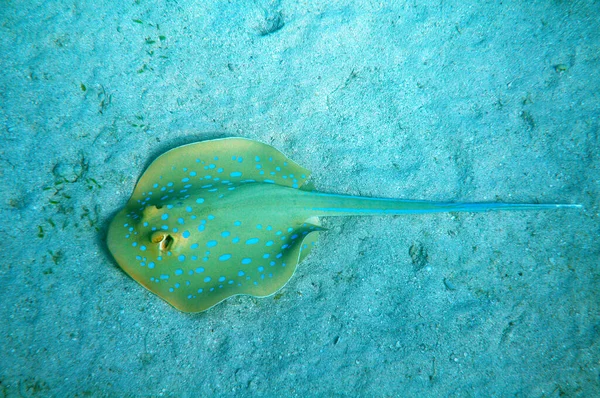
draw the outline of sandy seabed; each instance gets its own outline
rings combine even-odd
[[[0,270],[0,396],[45,397],[347,396],[548,397],[600,396],[599,150],[600,10],[596,1],[415,2],[283,1],[228,2],[216,1],[4,1],[0,7],[0,227],[4,252]],[[271,144],[313,173],[311,180],[317,190],[343,194],[435,200],[582,203],[584,210],[372,217],[324,218],[327,231],[287,285],[274,296],[262,299],[238,295],[201,314],[182,314],[140,286],[119,268],[106,248],[106,231],[111,218],[127,201],[140,174],[156,156],[181,144],[236,135]]]

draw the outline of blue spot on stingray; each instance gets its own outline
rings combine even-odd
[[[259,242],[259,239],[257,238],[253,238],[246,240],[246,244],[249,245],[255,244]]]
[[[189,173],[191,177],[192,176],[193,177],[197,175],[198,174],[194,171],[193,171]]]
[[[181,269],[176,269],[175,271],[175,275],[179,275],[178,276],[183,274],[183,270]]]
[[[260,266],[256,269],[260,272],[263,272],[264,271],[264,267],[262,266]]]
[[[266,242],[266,246],[270,246],[274,244],[275,243],[271,240],[270,240]]]
[[[185,239],[189,238],[190,234],[190,232],[186,230],[186,232],[185,230],[182,234],[183,238],[187,238]]]
[[[196,203],[200,204],[204,202],[205,200],[202,198],[198,198],[197,200],[196,198]]]
[[[242,173],[240,172],[232,172],[231,174],[230,172],[230,177],[241,177],[242,175]]]
[[[239,277],[244,276],[245,273],[243,271],[239,271],[238,274]]]
[[[203,231],[205,230],[205,226],[201,224],[201,225],[198,226],[198,231],[202,232]]]
[[[141,247],[140,245],[140,250],[143,251],[147,250],[146,249],[146,246],[142,245]]]
[[[214,220],[215,218],[215,216],[213,215],[208,215],[207,219],[210,220]]]
[[[241,222],[239,221],[235,221],[234,224],[234,226],[240,226],[241,224]]]
[[[207,248],[208,247],[215,247],[217,245],[217,241],[213,240],[211,240],[206,243]]]
[[[240,240],[240,238],[238,237],[236,237],[232,239],[232,243],[238,243]]]
[[[165,215],[164,213],[161,217],[162,220],[167,220],[169,216],[169,215],[165,213]]]
[[[223,282],[227,279],[223,276],[222,276],[221,277],[220,276],[218,280],[219,282]]]
[[[195,272],[198,273],[203,273],[205,269],[201,267],[199,267],[195,269]]]
[[[228,231],[223,231],[222,233],[221,231],[221,236],[226,238],[226,237],[230,236],[230,232]]]
[[[155,263],[154,262],[150,262],[149,264],[148,262],[148,267],[149,269],[153,269],[155,267]]]
[[[185,255],[179,255],[178,258],[179,261],[181,262],[185,261]]]
[[[191,206],[188,206],[185,208],[186,212],[192,212],[193,210]]]
[[[249,264],[253,261],[249,258],[246,258],[242,259],[241,263],[245,265],[248,264]]]
[[[224,254],[219,257],[220,262],[221,261],[226,261],[230,259],[232,257],[231,254]]]
[[[184,224],[184,219],[180,217],[179,219],[178,217],[178,223],[180,224]]]
[[[199,243],[195,243],[191,245],[190,248],[193,249],[197,249],[199,245],[197,244]]]
[[[207,283],[211,281],[211,277],[205,277],[204,279],[204,283],[205,282]]]
[[[182,179],[182,182],[188,182],[191,180],[187,177],[186,177]]]

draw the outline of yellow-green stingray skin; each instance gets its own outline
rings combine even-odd
[[[270,295],[282,287],[291,278],[300,259],[307,253],[315,238],[308,235],[318,230],[318,220],[305,210],[294,207],[294,202],[305,192],[296,189],[305,182],[310,173],[270,146],[250,140],[232,138],[201,142],[176,148],[162,155],[153,162],[140,179],[131,198],[124,209],[116,215],[109,228],[107,241],[109,249],[119,264],[131,277],[178,309],[187,312],[202,312],[232,295],[243,294],[261,297]]]
[[[411,214],[458,211],[475,212],[495,210],[537,210],[582,207],[578,205],[557,204],[451,203],[356,197],[299,190],[311,173],[268,145],[242,138],[229,138],[196,143],[176,148],[157,158],[143,174],[125,208],[116,215],[110,225],[107,240],[108,247],[122,269],[142,285],[180,310],[187,312],[201,312],[232,296],[242,294],[260,297],[271,295],[285,285],[294,273],[297,265],[309,252],[320,230],[318,216]]]

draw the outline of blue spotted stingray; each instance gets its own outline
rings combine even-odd
[[[158,157],[143,174],[125,208],[118,213],[110,224],[107,240],[109,249],[122,269],[143,286],[183,312],[202,312],[234,295],[269,296],[284,286],[292,276],[297,266],[309,253],[321,230],[318,216],[423,214],[441,212],[478,212],[496,210],[536,210],[581,207],[577,205],[557,204],[453,203],[359,197],[315,192],[302,187],[311,173],[268,145],[243,138],[229,138],[200,142],[175,148]]]

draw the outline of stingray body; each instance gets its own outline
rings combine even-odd
[[[320,193],[301,189],[310,173],[269,145],[242,138],[227,138],[196,143],[176,148],[158,157],[143,174],[125,208],[118,213],[110,224],[107,240],[109,249],[122,269],[142,285],[181,311],[188,312],[204,311],[229,297],[240,294],[262,297],[271,295],[285,285],[292,276],[298,264],[310,251],[321,229],[318,216],[406,214],[461,211],[476,212],[494,210],[539,210],[579,206],[555,204],[451,203],[369,198]]]

